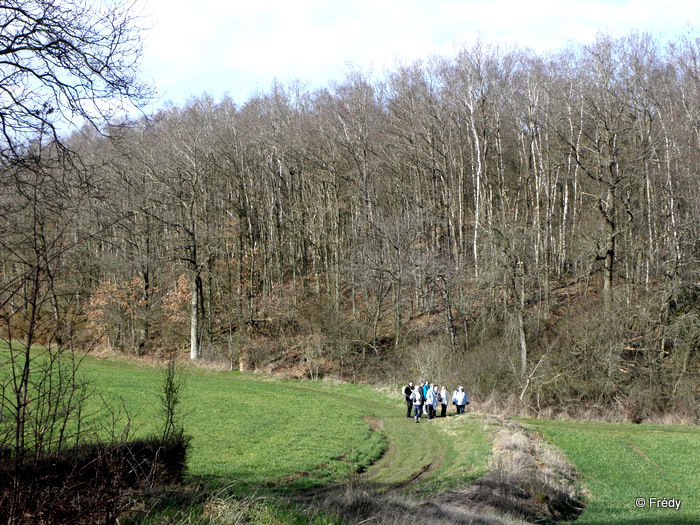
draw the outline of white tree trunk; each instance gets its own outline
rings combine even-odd
[[[194,360],[200,357],[199,338],[199,315],[198,300],[197,277],[195,272],[192,279],[191,315],[191,322],[190,339],[191,343],[190,352],[190,359]]]

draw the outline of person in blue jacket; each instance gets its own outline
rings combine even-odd
[[[429,385],[429,388],[427,389],[424,402],[426,407],[427,412],[428,422],[435,418],[436,414],[437,399],[438,393],[433,385]]]
[[[453,393],[452,402],[456,406],[457,414],[465,414],[465,405],[468,405],[469,403],[468,397],[465,391],[463,386],[459,386],[458,390]]]
[[[428,389],[430,388],[430,384],[428,380],[425,380],[422,386],[422,392],[423,398],[425,398],[427,394]]]

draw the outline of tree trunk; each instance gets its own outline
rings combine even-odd
[[[191,290],[192,294],[190,306],[190,359],[195,360],[201,356],[199,329],[199,282],[199,277],[196,270],[194,270],[192,280]]]
[[[517,320],[521,362],[521,376],[524,381],[527,377],[528,353],[524,319],[525,303],[525,283],[524,266],[521,260],[518,263],[517,272],[520,282],[519,304],[517,308]]]
[[[605,205],[601,200],[600,209],[605,221],[608,229],[607,242],[605,252],[603,272],[604,271],[603,293],[604,307],[604,311],[607,316],[612,312],[613,294],[613,286],[616,240],[617,235],[615,218],[615,196],[612,185],[608,188],[607,201]]]

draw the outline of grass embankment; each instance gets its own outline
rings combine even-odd
[[[700,430],[696,427],[620,424],[607,423],[541,420],[526,420],[530,427],[543,432],[550,441],[564,451],[580,472],[590,493],[585,512],[575,523],[582,525],[599,525],[615,523],[619,525],[646,524],[668,525],[696,524],[700,522]],[[681,506],[677,509],[665,506],[679,501]]]

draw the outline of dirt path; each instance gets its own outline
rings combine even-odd
[[[439,469],[450,446],[449,437],[444,432],[440,432],[437,422],[429,422],[424,418],[421,423],[415,424],[412,419],[393,415],[386,415],[382,421],[383,430],[388,440],[388,447],[381,459],[366,471],[363,480],[367,483],[373,483],[376,487],[386,490],[397,490],[408,486],[428,477],[433,472]]]
[[[417,424],[402,413],[400,404],[395,408],[385,402],[368,402],[366,398],[342,395],[347,402],[361,404],[372,430],[384,432],[389,444],[382,457],[364,473],[351,476],[343,484],[303,495],[302,500],[341,514],[348,523],[432,525],[478,524],[495,525],[530,523],[574,517],[582,506],[576,492],[575,473],[563,456],[544,446],[522,427],[506,420],[483,416],[484,428],[495,428],[490,470],[472,483],[426,495],[417,489],[433,483],[454,465],[455,455],[461,453],[448,429],[462,422],[454,417],[427,422],[425,418]]]

